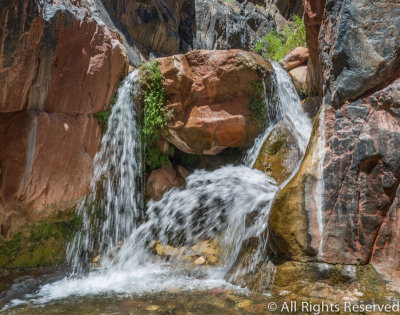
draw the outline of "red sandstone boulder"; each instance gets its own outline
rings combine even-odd
[[[93,169],[93,158],[99,147],[101,134],[97,121],[85,115],[71,116],[62,114],[39,112],[20,112],[14,113],[0,114],[0,142],[2,146],[0,153],[0,235],[7,236],[27,219],[40,220],[72,207],[86,193]]]
[[[174,187],[177,187],[183,185],[182,179],[177,177],[177,175],[174,169],[167,166],[162,168],[158,169],[152,171],[147,181],[146,188],[146,194],[148,198],[152,198],[154,200],[160,200],[165,192],[169,190]]]
[[[302,47],[297,47],[282,59],[278,63],[287,71],[289,71],[307,62],[309,54],[308,48]]]
[[[35,2],[28,0],[12,0],[5,6],[0,8],[0,28],[8,31],[0,32],[0,112],[10,112],[24,110],[43,110],[49,112],[53,112],[73,114],[92,113],[107,109],[108,105],[120,79],[127,74],[128,60],[118,34],[103,24],[99,24],[86,9],[70,6],[66,7],[56,4],[51,5],[51,14],[44,16]]]
[[[183,152],[213,155],[220,153],[224,149],[230,147],[244,147],[250,145],[260,130],[248,109],[249,102],[254,93],[252,87],[253,83],[262,80],[263,76],[268,77],[272,72],[270,65],[265,59],[255,53],[238,50],[220,51],[209,51],[199,50],[180,55],[158,59],[165,81],[164,86],[170,101],[169,108],[174,110],[174,119],[168,125],[168,140]]]

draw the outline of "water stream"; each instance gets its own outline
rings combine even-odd
[[[82,201],[78,211],[83,217],[84,227],[68,248],[68,257],[73,267],[72,274],[60,280],[45,284],[34,294],[26,296],[24,300],[13,300],[8,306],[24,303],[44,303],[73,296],[81,296],[105,294],[151,294],[177,288],[181,290],[227,288],[240,291],[244,290],[225,281],[227,273],[236,260],[242,244],[248,238],[260,235],[265,230],[270,208],[276,193],[280,188],[273,180],[260,171],[251,169],[263,143],[278,122],[285,123],[293,134],[303,156],[311,133],[311,123],[302,111],[300,100],[288,74],[278,64],[274,63],[278,101],[276,118],[258,138],[248,152],[242,166],[224,166],[214,171],[197,170],[187,177],[185,188],[175,188],[166,193],[160,201],[149,201],[145,215],[141,188],[141,176],[142,168],[140,139],[132,94],[138,74],[134,71],[124,81],[118,92],[118,100],[112,111],[107,133],[103,137],[101,150],[96,157],[94,176],[91,187],[92,193]],[[222,251],[219,264],[213,267],[187,266],[178,259],[170,260],[156,259],[148,246],[156,239],[162,243],[188,247],[207,239],[216,239]],[[101,257],[101,265],[91,269],[87,269],[94,252]]]

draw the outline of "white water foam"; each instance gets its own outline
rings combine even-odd
[[[165,291],[169,288],[181,288],[187,290],[223,287],[239,289],[224,280],[227,273],[235,262],[243,242],[250,237],[260,236],[265,231],[270,208],[276,192],[280,189],[273,180],[262,173],[245,166],[225,166],[213,172],[197,170],[188,177],[185,188],[176,188],[166,193],[160,201],[150,201],[147,206],[146,221],[136,227],[137,218],[141,218],[140,205],[142,201],[137,181],[141,173],[140,144],[131,92],[137,75],[133,73],[124,82],[118,93],[118,99],[110,118],[111,123],[102,143],[102,149],[97,158],[95,175],[92,185],[93,194],[81,205],[80,211],[84,217],[84,229],[75,239],[68,252],[75,269],[75,274],[58,281],[44,285],[35,295],[27,296],[30,302],[43,303],[56,299],[104,293],[128,294]],[[222,266],[208,268],[192,267],[188,270],[175,260],[171,262],[155,261],[148,247],[152,240],[187,246],[211,238],[217,238],[222,249]],[[296,138],[303,155],[311,132],[311,124],[301,109],[301,103],[288,75],[278,64],[274,63],[277,85],[279,115],[275,123],[285,121]],[[273,128],[273,123],[255,143],[245,163],[248,167],[253,164],[263,143]],[[103,258],[101,266],[84,274],[83,267],[89,263],[89,254],[97,247]],[[93,221],[93,210],[102,209],[106,221]],[[120,240],[124,243],[120,250],[109,255]],[[103,189],[98,193],[99,185]]]

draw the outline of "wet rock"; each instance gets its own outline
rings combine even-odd
[[[128,63],[126,55],[117,33],[110,30],[106,25],[97,23],[86,9],[73,6],[64,6],[56,4],[39,7],[35,2],[24,0],[13,0],[4,6],[0,7],[1,26],[5,31],[0,34],[0,41],[4,44],[0,54],[0,112],[9,112],[25,110],[34,110],[73,114],[84,114],[97,112],[107,109],[111,98],[117,87],[118,82],[127,74]]]
[[[156,305],[152,305],[148,306],[144,309],[147,311],[158,311],[160,308],[160,306]]]
[[[260,56],[254,53],[237,50],[221,51],[207,51],[202,50],[190,52],[184,55],[179,55],[157,59],[165,78],[164,86],[170,100],[169,108],[174,110],[174,119],[168,124],[168,140],[178,148],[187,153],[214,155],[229,147],[243,147],[248,146],[260,131],[248,109],[249,102],[254,93],[252,89],[254,82],[261,80],[263,75],[269,77],[272,71],[269,63]],[[237,88],[232,88],[233,83]]]
[[[278,185],[287,179],[294,170],[299,161],[300,153],[295,139],[288,128],[282,124],[281,125],[277,125],[265,141],[262,147],[253,168],[260,170],[271,177],[275,179]]]
[[[306,97],[302,102],[302,106],[304,111],[311,120],[314,120],[321,106],[323,101],[321,96],[308,96],[310,97]]]
[[[302,66],[294,68],[290,71],[289,72],[290,77],[291,76],[293,83],[297,90],[302,92],[305,91],[305,86],[307,75],[307,66]]]
[[[93,158],[99,147],[101,134],[97,121],[93,118],[83,115],[71,116],[63,114],[40,112],[20,112],[14,113],[0,114],[0,140],[2,147],[0,154],[0,166],[1,170],[0,183],[0,231],[3,236],[10,236],[19,226],[24,225],[27,219],[41,220],[73,207],[76,203],[87,191],[93,168]],[[66,123],[69,127],[68,133],[64,127]]]
[[[174,187],[178,187],[184,185],[181,179],[177,177],[175,170],[172,167],[166,166],[159,169],[153,170],[147,180],[146,189],[146,196],[155,200],[160,200],[165,192],[166,192]]]
[[[301,47],[297,47],[282,59],[278,63],[287,71],[289,71],[297,67],[298,67],[307,62],[309,54],[308,49],[309,48]]]
[[[194,261],[195,265],[202,265],[206,264],[206,259],[202,256],[201,256]]]

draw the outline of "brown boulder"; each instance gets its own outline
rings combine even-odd
[[[291,76],[293,83],[297,90],[297,91],[301,91],[304,92],[305,90],[305,86],[307,75],[307,66],[301,66],[296,68],[295,68],[290,71],[289,72],[290,77]]]
[[[26,219],[41,220],[73,206],[87,191],[93,168],[93,158],[99,147],[100,139],[100,130],[96,121],[92,118],[83,115],[73,116],[62,114],[39,112],[20,112],[14,113],[0,114],[0,142],[2,146],[0,153],[0,231],[2,236],[9,236],[19,225],[24,223]]]
[[[24,110],[41,110],[52,112],[74,114],[93,113],[107,109],[111,98],[120,79],[126,75],[128,64],[126,55],[117,33],[109,29],[106,25],[97,23],[86,9],[74,7],[66,7],[56,4],[51,5],[52,15],[42,16],[36,3],[26,0],[14,0],[0,8],[0,27],[8,31],[0,32],[0,112],[10,112]]]
[[[146,193],[147,197],[157,201],[161,199],[165,192],[166,192],[174,187],[178,187],[183,185],[185,181],[181,178],[178,178],[176,173],[174,169],[168,166],[159,169],[153,170],[147,180],[146,189]]]
[[[252,86],[255,82],[262,80],[263,76],[268,77],[272,72],[270,65],[265,59],[255,53],[238,50],[220,51],[208,51],[200,50],[181,55],[157,59],[165,79],[164,86],[170,101],[169,108],[174,110],[174,118],[168,125],[168,140],[181,150],[187,153],[193,153],[213,155],[217,154],[227,147],[244,147],[250,145],[260,130],[248,109],[249,101],[254,94]]]
[[[278,63],[287,71],[289,71],[307,62],[309,54],[308,48],[302,47],[297,47],[282,59]]]

